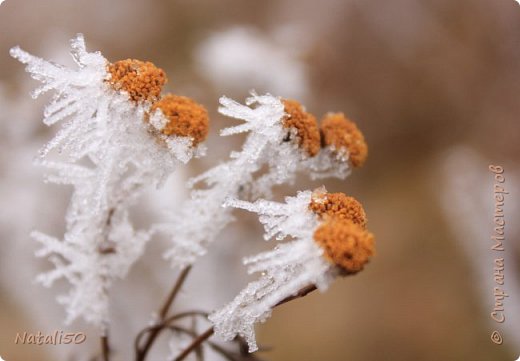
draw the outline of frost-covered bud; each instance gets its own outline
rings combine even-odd
[[[151,109],[152,114],[157,110],[161,111],[165,118],[165,122],[159,126],[161,133],[168,136],[172,135],[182,137],[188,137],[193,139],[193,146],[197,145],[205,140],[208,134],[209,122],[208,112],[204,107],[188,97],[175,95],[171,94],[167,94],[154,104]]]
[[[326,147],[329,146],[333,149],[335,153],[341,156],[348,155],[348,158],[353,167],[361,167],[366,160],[368,152],[368,148],[363,135],[355,123],[345,117],[344,113],[327,113],[322,120],[320,129],[322,138],[322,145]]]
[[[159,98],[162,88],[167,81],[166,75],[164,71],[156,66],[152,63],[133,59],[127,59],[112,63],[107,66],[107,70],[110,76],[107,80],[112,87],[118,91],[123,91],[127,92],[131,100],[136,102],[145,101],[154,101]]]
[[[314,234],[314,240],[324,251],[324,257],[333,264],[340,268],[346,274],[353,274],[361,271],[375,251],[374,236],[361,226],[347,219],[336,218],[333,218],[321,224],[316,230]]]
[[[294,100],[286,99],[282,101],[286,115],[282,121],[284,128],[295,129],[295,134],[298,141],[298,146],[302,148],[308,155],[312,157],[319,153],[320,147],[320,134],[316,118],[311,114],[306,112],[300,103]],[[287,140],[291,140],[291,133],[289,133]]]
[[[328,193],[320,191],[315,191],[312,195],[311,201],[309,205],[309,209],[319,216],[320,219],[338,218],[340,219],[349,220],[365,229],[367,222],[367,217],[362,204],[352,197],[347,196],[343,193]]]
[[[365,230],[366,216],[361,205],[352,198],[340,193],[327,194],[325,188],[313,192],[307,191],[298,193],[297,197],[287,197],[284,203],[259,200],[254,203],[230,199],[225,205],[258,213],[260,222],[264,225],[266,239],[275,238],[279,241],[289,237],[290,241],[277,244],[273,249],[244,259],[244,264],[248,266],[248,273],[259,273],[260,277],[246,286],[230,303],[209,316],[210,321],[214,324],[215,334],[226,340],[231,340],[238,335],[244,337],[248,344],[250,353],[257,350],[254,328],[255,323],[263,322],[270,316],[273,308],[309,286],[314,286],[323,293],[337,277],[354,274],[361,271],[374,253],[374,236]]]

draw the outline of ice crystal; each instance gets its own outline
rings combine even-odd
[[[264,322],[271,314],[272,308],[285,299],[296,294],[303,288],[310,285],[316,285],[320,291],[325,291],[337,274],[338,270],[322,256],[324,252],[313,240],[313,233],[319,222],[317,217],[309,208],[312,192],[301,192],[295,197],[286,197],[286,204],[260,200],[253,203],[235,200],[227,200],[226,205],[245,209],[260,214],[259,218],[266,230],[266,240],[275,237],[279,240],[289,236],[294,240],[277,245],[274,249],[245,259],[244,264],[248,265],[248,273],[261,273],[260,279],[248,284],[235,298],[231,303],[210,315],[209,320],[214,323],[215,333],[223,339],[228,341],[233,339],[238,335],[244,337],[248,344],[250,353],[258,349],[255,338],[254,325],[259,322]]]
[[[59,278],[67,279],[73,285],[68,294],[60,296],[58,300],[66,306],[68,323],[79,317],[104,329],[108,320],[108,290],[115,279],[124,277],[135,260],[139,258],[150,235],[149,231],[136,231],[129,219],[128,208],[147,186],[159,186],[174,169],[180,161],[187,162],[195,152],[190,137],[169,137],[161,133],[156,124],[163,124],[157,111],[153,115],[154,122],[147,122],[147,113],[151,105],[149,101],[133,102],[128,92],[115,89],[109,82],[111,76],[107,69],[109,62],[98,52],[87,52],[83,36],[79,35],[71,41],[73,58],[78,65],[78,69],[72,69],[35,57],[17,47],[11,49],[11,55],[26,65],[26,69],[34,79],[38,80],[44,84],[33,93],[33,98],[51,90],[55,92],[54,98],[44,110],[44,123],[50,125],[62,121],[62,128],[57,134],[40,152],[38,163],[51,170],[46,180],[56,183],[72,185],[74,190],[66,216],[66,230],[62,240],[37,232],[31,235],[43,246],[36,254],[41,257],[48,257],[55,267],[52,271],[39,275],[38,280],[48,287]],[[59,161],[47,160],[55,151],[60,153]]]

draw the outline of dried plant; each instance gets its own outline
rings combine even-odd
[[[103,329],[108,326],[108,291],[114,279],[125,277],[130,267],[141,255],[150,235],[149,230],[135,230],[128,217],[128,208],[135,202],[145,186],[162,184],[166,177],[173,172],[179,162],[187,162],[197,151],[193,148],[202,136],[192,137],[190,132],[171,132],[167,125],[178,120],[161,111],[176,106],[179,102],[178,98],[168,96],[153,104],[158,99],[166,77],[163,71],[152,64],[133,60],[125,60],[111,64],[99,53],[87,53],[83,37],[79,35],[72,42],[72,55],[80,69],[73,70],[39,59],[17,48],[10,50],[13,56],[27,65],[27,71],[44,85],[33,93],[34,97],[53,89],[57,94],[46,108],[44,124],[51,125],[59,121],[65,122],[59,133],[40,152],[39,163],[53,171],[46,180],[59,184],[71,184],[75,188],[66,216],[66,231],[62,241],[35,231],[32,236],[44,246],[37,252],[40,257],[48,256],[55,266],[54,270],[37,277],[44,285],[51,285],[56,279],[65,278],[74,286],[67,295],[59,297],[60,303],[66,304],[69,322],[80,316]],[[196,127],[207,127],[207,114],[199,106],[190,104],[188,112],[195,112],[198,117]],[[49,153],[56,149],[63,159],[59,161],[47,161]]]
[[[305,174],[314,180],[328,177],[345,178],[366,160],[367,147],[363,136],[355,124],[340,113],[327,113],[320,123],[296,101],[252,92],[244,105],[225,97],[220,98],[220,113],[245,122],[221,131],[222,136],[249,132],[241,150],[232,152],[229,159],[189,181],[189,186],[204,185],[191,191],[191,198],[174,211],[171,221],[156,224],[144,229],[136,229],[129,216],[129,207],[137,203],[147,186],[161,186],[177,167],[204,153],[203,142],[208,133],[208,114],[205,108],[189,98],[177,95],[160,95],[167,80],[165,72],[149,62],[129,59],[110,63],[98,52],[87,52],[83,37],[79,34],[72,42],[72,55],[79,68],[71,69],[37,58],[16,47],[11,50],[11,55],[27,66],[27,72],[44,84],[33,93],[34,98],[47,91],[55,91],[55,96],[44,112],[44,123],[50,125],[62,121],[62,129],[41,151],[37,163],[51,170],[46,180],[56,183],[73,185],[74,189],[66,215],[66,229],[62,240],[36,231],[32,236],[43,246],[36,254],[50,259],[55,269],[37,277],[46,286],[63,277],[73,285],[68,293],[57,299],[66,306],[68,323],[80,317],[100,328],[102,337],[102,358],[108,361],[112,357],[108,337],[110,318],[108,311],[109,292],[114,280],[125,277],[132,265],[142,256],[146,245],[156,233],[166,234],[172,242],[165,254],[172,266],[182,271],[153,323],[142,330],[135,339],[135,360],[145,360],[160,333],[168,329],[177,337],[185,337],[192,340],[188,347],[172,358],[180,361],[192,353],[203,359],[203,343],[228,360],[257,359],[249,353],[258,350],[253,325],[267,319],[274,307],[315,290],[325,291],[335,278],[360,272],[374,253],[374,237],[366,228],[366,215],[360,202],[341,193],[327,193],[324,188],[301,192],[282,203],[270,201],[273,186],[293,183],[298,175]],[[260,278],[247,285],[230,304],[212,313],[196,310],[171,314],[170,310],[194,263],[207,251],[207,247],[233,219],[232,211],[236,207],[257,213],[266,230],[265,238],[279,241],[275,248],[244,260],[249,273],[261,273]],[[236,340],[239,353],[207,340],[214,333],[227,341]],[[213,325],[200,335],[195,328],[185,327],[183,321],[201,319]]]

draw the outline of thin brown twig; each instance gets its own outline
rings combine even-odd
[[[197,337],[181,354],[174,359],[174,361],[182,361],[193,351],[201,344],[214,334],[214,329],[215,328],[211,327],[202,334]],[[290,301],[303,297],[317,289],[316,285],[310,285],[303,288],[297,293],[294,295],[287,297],[281,301],[276,304],[273,308],[277,307]]]
[[[180,361],[185,359],[190,353],[196,349],[205,341],[211,336],[214,334],[214,329],[215,328],[211,327],[210,328],[200,335],[194,339],[194,340],[185,350],[181,352],[182,353],[173,360],[175,361]]]
[[[172,290],[169,295],[160,311],[159,316],[159,320],[164,320],[166,317],[169,310],[175,299],[182,287],[188,275],[192,268],[191,265],[183,269],[180,274]]]
[[[105,361],[109,361],[110,359],[110,348],[109,346],[108,333],[100,338],[102,354],[102,360]]]
[[[206,318],[209,314],[206,312],[193,310],[195,311],[188,311],[182,312],[165,319],[163,323],[163,324],[167,325],[176,320],[187,317],[194,316],[199,316],[204,317]]]
[[[230,361],[237,361],[230,352],[225,349],[222,347],[212,342],[208,341],[207,340],[207,344],[218,353],[222,355],[225,358]],[[178,332],[180,332],[186,334],[192,337],[193,338],[195,338],[199,335],[195,332],[179,326],[169,326],[167,327],[173,331]]]
[[[258,361],[262,360],[252,354],[247,353],[244,355],[240,353],[236,354],[215,343],[208,340],[206,342],[214,351],[218,353],[222,356],[229,361],[241,361],[245,360]],[[179,326],[167,326],[167,328],[173,331],[183,333],[195,338],[198,336],[195,332]],[[242,342],[246,342],[241,338],[237,338],[237,341]]]
[[[134,341],[134,351],[137,359],[141,352],[141,348],[140,346],[142,337],[149,332],[158,327],[162,327],[162,325],[157,325],[153,326],[147,327],[141,330],[137,335]]]
[[[204,359],[204,350],[201,344],[194,350],[195,356],[197,361],[203,361]],[[196,333],[197,327],[197,321],[196,317],[193,317],[189,320],[191,320],[191,325],[190,330],[191,330],[195,333]]]
[[[111,208],[108,213],[105,225],[104,232],[107,238],[98,246],[98,250],[99,254],[103,255],[115,252],[115,249],[109,249],[105,247],[108,242],[109,244],[109,237],[110,231],[112,224],[112,218],[115,212],[115,208]],[[103,361],[110,361],[110,348],[109,343],[108,328],[105,334],[100,337],[101,355]],[[105,286],[102,291],[108,296],[108,291]]]
[[[190,265],[182,270],[177,279],[171,291],[165,301],[159,312],[159,321],[157,325],[162,325],[175,299],[182,287],[188,275],[191,270],[192,266]],[[148,352],[162,329],[162,327],[158,327],[152,329],[148,335],[145,344],[142,349],[139,349],[138,344],[136,350],[136,361],[144,361]]]
[[[198,316],[206,318],[209,314],[206,312],[194,310],[195,311],[188,311],[177,314],[170,317],[166,319],[160,324],[153,325],[145,328],[139,332],[134,341],[134,349],[136,355],[140,353],[140,346],[142,337],[148,333],[153,331],[157,329],[163,329],[169,326],[173,322],[180,319],[187,317],[191,317]]]
[[[279,306],[295,299],[301,298],[312,292],[316,290],[318,288],[314,285],[308,285],[300,290],[297,294],[288,297],[277,303],[273,308]]]

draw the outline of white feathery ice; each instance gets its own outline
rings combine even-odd
[[[270,239],[274,236],[278,241],[290,236],[291,241],[277,245],[274,249],[244,259],[244,264],[248,266],[248,273],[260,273],[259,279],[248,284],[235,298],[232,302],[209,316],[210,321],[214,324],[215,334],[228,342],[238,335],[243,336],[249,346],[249,351],[253,352],[258,349],[255,338],[254,325],[265,320],[270,317],[273,307],[288,297],[295,295],[306,286],[314,285],[321,291],[325,291],[337,275],[336,268],[323,257],[323,251],[314,241],[313,236],[318,223],[317,216],[309,210],[312,194],[311,191],[300,192],[296,197],[287,197],[285,203],[280,203],[260,200],[253,203],[235,200],[227,200],[226,205],[231,207],[240,208],[259,214],[259,219],[266,229],[265,238]]]
[[[249,194],[251,199],[270,198],[272,186],[283,184],[292,184],[299,172],[310,173],[311,178],[335,177],[343,179],[351,172],[346,160],[333,155],[330,149],[324,149],[315,157],[308,157],[294,141],[284,141],[289,131],[294,133],[294,129],[289,130],[284,127],[283,120],[286,115],[282,99],[269,94],[259,95],[253,92],[243,105],[226,97],[221,97],[219,112],[224,115],[245,121],[244,123],[221,130],[221,135],[226,136],[245,132],[249,133],[241,150],[232,152],[229,160],[192,179],[190,186],[203,182],[208,188],[192,190],[190,199],[183,204],[179,212],[173,214],[171,221],[156,226],[156,230],[166,233],[172,239],[172,246],[165,254],[165,258],[169,259],[173,267],[185,267],[194,263],[197,258],[205,254],[207,245],[215,240],[221,231],[233,220],[232,209],[222,207],[227,198],[241,198],[245,194]],[[269,169],[261,176],[256,175],[265,165]]]
[[[72,55],[79,68],[72,69],[38,58],[14,46],[9,54],[26,65],[26,71],[43,84],[31,94],[35,98],[48,91],[54,91],[55,95],[44,111],[44,122],[47,126],[62,121],[61,131],[41,150],[37,162],[51,171],[46,180],[54,183],[72,185],[74,190],[66,216],[66,231],[62,240],[39,232],[33,232],[32,236],[43,246],[36,254],[41,257],[48,257],[55,267],[52,271],[39,275],[38,280],[48,287],[59,278],[67,279],[73,286],[68,293],[58,297],[58,301],[66,306],[68,323],[81,316],[88,322],[104,329],[108,320],[108,290],[115,279],[125,277],[130,267],[141,255],[151,232],[135,230],[128,217],[128,208],[147,186],[160,186],[180,162],[187,162],[194,154],[190,139],[152,136],[150,130],[154,125],[143,121],[150,104],[144,102],[137,104],[131,101],[125,92],[112,89],[106,81],[110,76],[107,70],[108,61],[98,52],[87,52],[83,36],[79,34],[71,41]],[[59,160],[47,160],[51,156]]]

